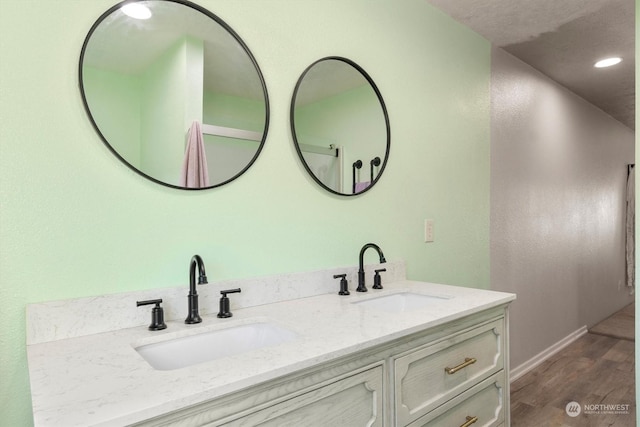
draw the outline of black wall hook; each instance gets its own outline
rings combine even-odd
[[[360,169],[361,168],[363,164],[361,160],[356,160],[352,165],[352,193],[355,194],[356,192],[356,169]]]
[[[375,158],[370,161],[370,180],[371,184],[373,184],[374,178],[374,167],[379,167],[381,163],[381,158],[376,156]]]

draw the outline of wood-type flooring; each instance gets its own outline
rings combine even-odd
[[[516,427],[562,427],[569,426],[592,427],[636,427],[634,348],[636,342],[603,335],[587,333],[528,373],[511,384],[511,426]],[[568,403],[572,409],[569,416],[567,409]]]
[[[634,340],[635,322],[635,304],[632,303],[608,318],[591,328],[589,332],[621,339]]]

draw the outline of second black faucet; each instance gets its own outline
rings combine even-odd
[[[378,252],[379,258],[380,263],[386,263],[386,260],[382,251],[379,246],[373,243],[366,243],[362,248],[359,255],[358,285],[356,292],[368,292],[365,283],[364,260],[364,254],[367,249],[372,248]]]

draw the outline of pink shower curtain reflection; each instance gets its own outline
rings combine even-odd
[[[179,186],[189,188],[205,188],[210,186],[209,182],[208,169],[204,144],[204,140],[200,123],[194,120],[188,132],[185,154],[181,170]]]

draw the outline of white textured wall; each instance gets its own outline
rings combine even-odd
[[[634,300],[625,287],[624,227],[626,164],[634,162],[634,132],[593,106],[501,49],[492,50],[491,113],[491,281],[493,289],[518,293],[518,299],[512,306],[511,329],[511,366],[518,366],[584,325],[591,326]]]

